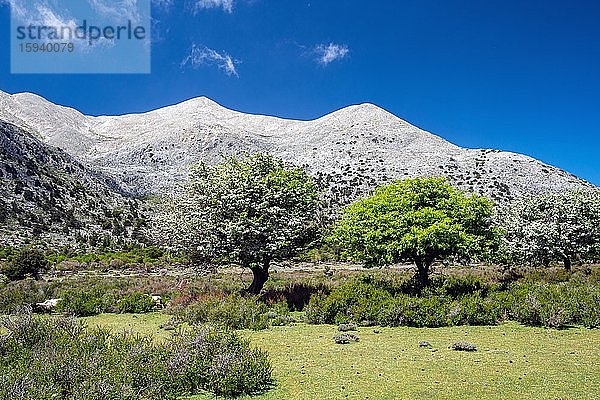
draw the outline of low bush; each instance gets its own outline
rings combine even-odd
[[[43,253],[39,250],[32,248],[23,248],[11,257],[7,265],[3,268],[2,273],[11,281],[21,280],[28,276],[38,279],[41,273],[48,269],[48,264]]]
[[[460,351],[464,351],[468,352],[477,351],[477,346],[474,344],[464,341],[459,341],[454,343],[453,343],[451,347],[453,350]]]
[[[488,284],[482,279],[476,276],[471,275],[461,276],[456,276],[452,275],[443,278],[440,287],[442,294],[457,298],[465,295],[469,295],[487,290]]]
[[[527,325],[561,328],[574,324],[580,324],[591,328],[600,326],[600,291],[600,287],[594,284],[575,281],[570,281],[556,284],[534,283],[516,284],[509,290],[511,307],[508,312],[510,318]]]
[[[347,324],[342,324],[338,326],[338,330],[341,332],[356,331],[357,329],[357,325],[353,323],[349,323]]]
[[[335,335],[333,339],[336,344],[347,344],[351,342],[357,342],[361,339],[355,334],[349,333],[339,333]]]
[[[420,297],[416,297],[405,295],[399,295],[385,305],[380,314],[378,320],[381,325],[394,326],[436,327],[447,326],[451,300],[440,296]]]
[[[30,279],[25,280],[9,282],[5,284],[0,284],[0,314],[12,313],[15,309],[24,306],[30,306],[36,303],[42,302],[54,296],[54,285]]]
[[[269,308],[256,297],[251,296],[245,297],[238,294],[233,294],[226,297],[218,296],[211,298],[206,298],[190,305],[179,312],[178,315],[183,321],[193,325],[205,323],[211,323],[218,324],[233,329],[248,329],[259,330],[268,328],[270,325],[268,316]]]
[[[494,325],[503,319],[503,315],[500,309],[492,298],[482,296],[479,292],[468,295],[463,295],[452,303],[448,316],[448,325]]]
[[[57,303],[56,311],[62,313],[80,317],[96,315],[108,311],[116,301],[115,297],[109,295],[100,293],[96,291],[74,290],[62,292],[60,298],[62,299]]]
[[[203,327],[180,336],[174,336],[168,341],[155,341],[149,337],[127,334],[113,334],[101,329],[86,329],[78,320],[67,318],[48,318],[32,315],[27,312],[17,316],[3,317],[0,322],[8,332],[0,337],[0,398],[4,399],[69,400],[100,400],[109,399],[132,400],[172,400],[206,391],[219,395],[232,396],[254,393],[268,389],[271,384],[271,367],[266,354],[262,351],[250,347],[248,341],[240,338],[234,333],[211,327]]]
[[[337,324],[353,321],[377,321],[380,325],[393,326],[436,327],[460,325],[492,325],[505,320],[513,320],[526,325],[561,328],[576,324],[592,328],[600,326],[600,286],[592,282],[575,279],[554,284],[550,283],[514,283],[501,290],[502,286],[486,284],[478,278],[464,277],[462,278],[448,278],[439,282],[437,286],[426,291],[419,297],[403,293],[393,288],[393,295],[387,285],[378,288],[376,281],[357,280],[340,285],[328,295],[321,294],[313,295],[306,309],[306,319],[308,323],[318,324],[322,323]]]
[[[119,313],[146,313],[152,311],[155,307],[155,303],[151,296],[139,292],[135,292],[126,295],[121,299],[117,301],[116,306]]]
[[[268,389],[271,384],[271,377],[272,369],[265,352],[250,348],[248,340],[242,339],[234,333],[211,325],[206,325],[190,333],[185,333],[181,339],[177,339],[176,348],[170,361],[176,373],[179,384],[192,394],[204,388],[220,396],[237,396],[243,394],[250,394]]]
[[[392,299],[392,295],[388,292],[382,289],[376,287],[371,283],[367,283],[359,279],[345,283],[334,289],[328,296],[318,295],[314,296],[307,306],[306,313],[307,322],[316,323],[322,323],[339,324],[357,321],[370,320],[378,320],[381,311]]]

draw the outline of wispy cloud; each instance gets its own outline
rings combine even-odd
[[[329,43],[328,45],[324,44],[320,44],[314,48],[314,53],[317,56],[316,61],[322,65],[326,66],[335,61],[343,59],[348,56],[350,51],[348,46],[339,44]]]
[[[184,58],[180,64],[181,68],[187,67],[198,68],[202,66],[216,66],[230,76],[239,77],[236,66],[240,61],[235,59],[225,51],[218,52],[205,46],[198,46],[194,44],[191,49],[190,53]]]
[[[229,13],[233,13],[234,0],[194,0],[194,12],[204,9],[215,8],[221,8],[225,11]]]
[[[50,2],[42,0],[33,1],[31,0],[0,0],[0,4],[10,4],[12,16],[23,25],[27,26],[31,25],[36,26],[53,27],[60,31],[61,28],[67,28],[73,33],[78,26],[76,19],[65,11],[60,11],[53,7]],[[75,43],[81,43],[78,47],[79,51],[86,52],[98,47],[110,47],[114,45],[114,40],[109,40],[103,37],[90,43],[87,39],[81,39],[77,37],[72,37],[71,41]],[[40,39],[41,41],[52,42],[48,37]]]
[[[88,2],[92,8],[101,16],[114,20],[123,20],[125,18],[134,22],[138,22],[141,18],[139,13],[137,0],[88,0]]]
[[[161,7],[165,9],[167,9],[174,4],[174,0],[152,0],[152,4],[156,6]]]

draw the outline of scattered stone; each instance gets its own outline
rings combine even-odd
[[[451,347],[453,350],[460,351],[469,351],[467,352],[477,351],[477,346],[474,344],[464,341],[459,341],[454,343]]]
[[[419,341],[419,347],[431,347],[431,346],[430,342],[426,341]]]
[[[382,331],[375,329],[377,330],[373,330],[373,333],[378,334],[382,333],[380,332]]]
[[[334,340],[336,344],[347,344],[351,342],[358,342],[360,338],[356,335],[351,333],[339,333],[334,336]]]

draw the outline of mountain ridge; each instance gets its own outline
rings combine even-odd
[[[0,121],[0,245],[22,245],[33,240],[49,242],[61,246],[76,243],[84,243],[92,247],[102,244],[134,242],[141,233],[143,222],[142,208],[139,200],[131,198],[120,192],[117,184],[111,178],[89,169],[61,150],[47,145],[29,133],[14,125]]]
[[[522,195],[564,191],[593,185],[562,170],[521,154],[490,149],[469,149],[458,146],[434,134],[414,126],[386,110],[371,103],[364,103],[346,107],[312,120],[295,120],[231,110],[206,97],[199,97],[147,112],[112,116],[88,116],[72,108],[55,105],[40,96],[26,93],[11,95],[0,92],[0,118],[30,131],[49,145],[60,148],[84,164],[115,179],[124,191],[136,196],[171,192],[186,178],[189,165],[199,161],[215,163],[228,156],[257,152],[269,152],[294,165],[302,166],[323,183],[333,204],[343,205],[367,193],[376,186],[397,179],[419,176],[445,176],[459,188],[489,196],[501,203]]]

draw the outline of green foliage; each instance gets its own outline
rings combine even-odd
[[[269,263],[273,260],[288,258],[297,254],[315,239],[319,228],[318,213],[320,207],[319,192],[313,179],[302,169],[287,166],[280,160],[266,154],[257,154],[240,158],[232,158],[222,164],[214,166],[199,164],[192,168],[188,186],[182,195],[165,201],[152,226],[152,235],[157,242],[178,250],[191,251],[199,261],[220,261],[235,262],[249,268],[261,269],[260,280],[251,289],[252,293],[258,294],[267,277]]]
[[[484,258],[496,244],[499,233],[492,226],[492,215],[493,205],[490,200],[476,195],[467,195],[451,186],[442,178],[418,178],[399,181],[377,188],[372,196],[358,201],[347,207],[328,239],[341,248],[344,256],[350,259],[362,261],[371,266],[386,265],[408,260],[416,263],[419,274],[419,283],[424,286],[428,285],[429,267],[436,260],[442,260],[452,256],[467,259]]]
[[[122,305],[129,304],[139,312],[151,311],[149,302],[150,296],[142,295],[143,293],[161,296],[162,302],[166,302],[176,294],[175,278],[142,276],[130,277],[94,277],[77,277],[73,279],[55,280],[48,282],[40,280],[26,279],[22,281],[9,282],[5,284],[0,283],[0,314],[9,313],[19,306],[30,306],[49,299],[64,299],[58,307],[60,311],[76,315],[93,315],[100,312],[120,312],[117,306],[119,300],[126,298],[129,299]]]
[[[178,361],[176,365],[177,381],[191,393],[196,392],[200,389],[208,390],[218,395],[231,397],[243,394],[250,394],[266,390],[271,386],[272,382],[271,376],[272,370],[266,353],[260,350],[250,348],[248,340],[242,339],[235,333],[210,325],[205,325],[190,333],[184,331],[183,336],[175,350],[173,359]]]
[[[528,284],[515,284],[510,291],[510,302],[511,306],[508,312],[510,318],[528,325],[562,328],[572,324],[580,324],[592,328],[600,326],[600,288],[596,285],[574,281],[555,284],[534,283]]]
[[[460,276],[452,275],[443,278],[443,282],[440,287],[442,293],[456,298],[462,295],[475,293],[486,289],[488,285],[484,280],[473,275]]]
[[[391,301],[392,297],[389,293],[368,283],[359,280],[355,280],[342,285],[336,288],[327,296],[318,295],[311,299],[307,307],[306,314],[307,321],[311,323],[328,323],[339,324],[346,323],[351,321],[358,322],[365,320],[371,321],[376,320],[380,311]]]
[[[257,330],[266,329],[270,326],[268,314],[269,308],[254,296],[242,296],[239,294],[233,294],[226,297],[217,296],[212,298],[204,299],[189,306],[178,314],[184,321],[192,324],[211,323],[218,324],[233,329],[250,329]]]
[[[306,309],[306,318],[308,323],[318,324],[322,323],[337,324],[348,321],[377,321],[380,325],[389,326],[439,327],[461,325],[492,325],[505,320],[513,320],[528,325],[561,328],[574,324],[579,324],[590,328],[599,327],[600,320],[600,285],[575,279],[558,284],[546,283],[515,283],[506,290],[500,290],[500,286],[483,285],[480,280],[472,277],[462,278],[451,277],[439,282],[439,286],[417,296],[396,292],[392,294],[386,286],[371,279],[367,284],[363,279],[343,284],[326,296],[322,294],[313,295]]]
[[[399,295],[394,298],[394,300],[388,303],[385,308],[382,308],[377,320],[383,325],[395,326],[436,327],[446,326],[449,325],[448,317],[451,307],[451,300],[439,296],[413,297],[406,295]]]
[[[3,317],[1,323],[8,333],[0,337],[0,398],[48,400],[60,398],[66,400],[102,400],[109,399],[132,400],[174,400],[186,395],[199,393],[206,390],[218,395],[232,396],[252,393],[268,389],[271,384],[271,366],[264,351],[250,348],[248,341],[239,338],[236,334],[211,327],[206,327],[160,342],[148,337],[124,333],[115,335],[101,329],[87,329],[74,319],[37,317],[26,313],[17,316]]]
[[[29,306],[39,302],[42,302],[53,297],[54,289],[54,285],[31,279],[25,279],[25,280],[9,282],[6,284],[0,284],[0,314],[9,313],[23,306]]]
[[[135,292],[126,295],[121,299],[117,301],[116,307],[119,313],[146,313],[152,311],[155,307],[155,303],[151,296],[139,292]]]
[[[95,315],[108,311],[110,307],[114,304],[115,298],[109,295],[101,293],[97,291],[79,290],[70,290],[62,293],[61,296],[61,300],[57,303],[56,311],[80,317]]]
[[[12,256],[10,261],[6,267],[2,271],[7,278],[12,281],[24,279],[27,275],[38,279],[42,272],[48,269],[48,263],[43,253],[39,250],[27,247],[18,251],[16,254]]]

